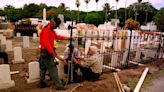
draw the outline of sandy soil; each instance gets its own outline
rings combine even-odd
[[[77,85],[77,83],[73,83],[69,85],[69,89],[64,91],[57,91],[54,89],[52,81],[47,81],[48,85],[50,85],[51,86],[43,89],[39,88],[39,84],[38,82],[30,84],[27,84],[25,79],[25,75],[28,69],[28,63],[33,61],[36,60],[36,56],[35,51],[36,53],[36,47],[40,44],[37,42],[38,43],[33,43],[32,39],[31,41],[30,48],[26,49],[23,49],[23,58],[25,59],[25,63],[21,64],[11,64],[11,71],[15,71],[17,70],[21,72],[18,74],[12,75],[12,80],[14,80],[16,84],[16,86],[15,87],[3,90],[0,90],[0,92],[70,92],[73,87]],[[149,75],[164,68],[164,59],[159,60],[153,61],[147,64],[144,65],[146,66],[137,66],[129,67],[129,69],[122,70],[121,72],[118,72],[118,75],[120,79],[123,84],[126,84],[133,90],[145,67],[149,67],[150,69],[148,76]],[[110,72],[103,73],[100,78],[100,80],[95,82],[83,81],[80,83],[84,85],[76,90],[76,92],[118,92],[117,87],[112,71],[108,71]],[[13,43],[14,47],[17,46],[21,46],[22,48],[22,39],[15,38],[14,40],[13,38]],[[59,43],[58,53],[60,54],[64,51],[66,42]],[[8,52],[9,56],[9,60],[12,61],[13,57],[13,52]]]

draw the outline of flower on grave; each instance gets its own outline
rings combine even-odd
[[[140,28],[140,23],[139,22],[134,20],[130,18],[131,19],[126,20],[125,24],[125,28],[132,30],[139,30]]]

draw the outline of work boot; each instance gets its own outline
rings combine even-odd
[[[49,86],[44,82],[40,82],[40,88],[44,88]]]
[[[61,87],[57,87],[56,90],[64,90],[68,89],[68,86],[65,86]]]

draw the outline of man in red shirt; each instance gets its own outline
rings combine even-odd
[[[39,63],[40,61],[40,67],[41,71],[40,72],[40,87],[43,88],[47,86],[45,80],[45,74],[47,69],[49,73],[51,78],[54,82],[56,86],[57,91],[58,90],[62,90],[66,89],[63,85],[58,76],[57,68],[55,63],[54,62],[54,58],[56,57],[61,60],[63,61],[63,59],[59,57],[58,56],[54,51],[53,49],[54,45],[54,39],[62,40],[66,40],[70,39],[68,37],[64,37],[57,35],[55,31],[53,30],[55,29],[59,26],[60,22],[57,21],[53,22],[55,21],[50,21],[47,26],[43,28],[40,34],[40,43],[41,47],[40,58]]]

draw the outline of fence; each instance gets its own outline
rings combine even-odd
[[[163,51],[164,45],[163,47],[164,41],[163,43],[164,38],[161,34],[163,33],[158,32],[149,32],[145,33],[137,31],[121,30],[120,30],[116,32],[99,32],[89,31],[79,32],[78,35],[77,39],[74,43],[79,49],[84,57],[86,56],[88,48],[90,45],[94,45],[98,47],[99,51],[99,53],[101,56],[101,61],[105,67],[113,69],[117,68],[121,68],[128,67],[131,65],[142,63],[144,63],[153,59],[157,59],[159,57],[163,57],[163,55],[164,49]]]

